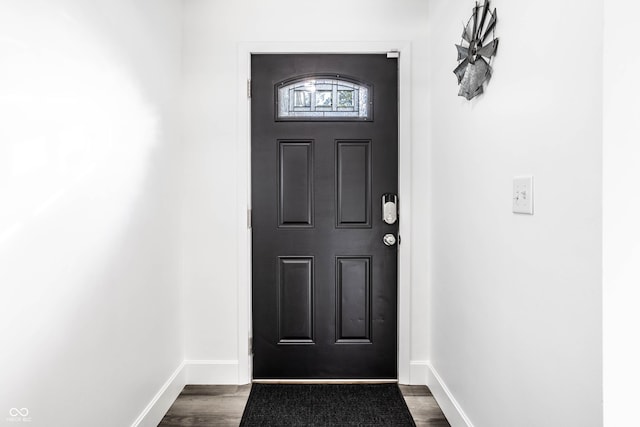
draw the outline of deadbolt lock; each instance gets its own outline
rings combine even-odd
[[[392,194],[384,194],[382,197],[382,218],[385,223],[389,224],[393,224],[397,221],[398,213],[398,199],[396,195]]]

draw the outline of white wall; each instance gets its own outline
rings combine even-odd
[[[455,43],[459,43],[463,24],[470,15],[473,2],[429,1],[429,28],[431,111],[430,155],[421,159],[430,166],[430,249],[430,361],[441,382],[429,380],[437,391],[447,389],[471,425],[478,427],[580,427],[599,426],[602,422],[601,290],[602,72],[602,0],[492,1],[498,12],[499,51],[494,63],[494,75],[484,96],[469,102],[457,95],[457,81],[452,71],[456,64]],[[524,174],[534,175],[534,216],[515,215],[511,211],[512,177]],[[448,407],[454,427],[466,423]]]
[[[637,403],[640,398],[637,385],[640,380],[640,343],[637,338],[640,313],[638,306],[640,299],[640,200],[637,196],[637,189],[640,182],[640,102],[640,82],[637,77],[640,61],[637,55],[630,55],[624,51],[630,40],[635,39],[636,27],[636,17],[640,15],[639,3],[620,0],[606,0],[604,4],[605,32],[604,43],[604,114],[603,169],[604,187],[603,241],[604,367],[604,426],[611,427],[640,424]]]
[[[415,152],[424,153],[427,129],[424,119],[427,114],[425,75],[427,70],[426,55],[426,2],[420,0],[386,1],[345,1],[330,0],[319,3],[284,0],[266,2],[257,0],[228,2],[203,0],[187,0],[185,4],[184,66],[185,74],[185,144],[189,166],[184,215],[185,243],[184,272],[186,319],[186,359],[210,362],[209,367],[233,367],[232,362],[239,360],[242,343],[238,343],[238,286],[247,286],[238,277],[238,227],[246,223],[245,216],[233,217],[220,204],[235,207],[238,182],[236,172],[239,133],[247,130],[238,128],[237,105],[238,93],[244,89],[243,83],[237,84],[239,44],[245,42],[300,42],[301,49],[316,42],[409,41],[412,47],[412,119],[411,131]],[[427,316],[422,303],[426,298],[426,272],[422,267],[412,270],[412,296],[415,304],[412,308],[412,337],[411,360],[416,362],[416,373],[425,372],[420,362],[426,361],[426,328]],[[413,244],[412,250],[424,253],[425,241],[404,239],[402,244]],[[423,204],[414,211],[424,215],[426,209]],[[417,228],[423,232],[426,226],[419,224]],[[420,382],[424,382],[424,375],[417,375]],[[426,173],[419,167],[418,175]]]
[[[638,229],[632,195],[640,178],[633,160],[638,154],[637,104],[627,91],[639,92],[630,73],[638,61],[625,53],[638,7],[618,0],[605,4],[604,171],[602,164],[602,1],[493,2],[499,8],[501,44],[488,94],[470,103],[456,96],[454,48],[471,3],[430,0],[323,2],[321,9],[359,16],[345,25],[329,17],[322,32],[307,24],[320,13],[316,3],[286,0],[276,2],[184,0],[184,22],[180,1],[4,0],[0,8],[0,291],[0,422],[10,409],[27,407],[35,425],[130,425],[185,357],[200,367],[234,368],[238,358],[238,246],[236,230],[244,218],[229,218],[216,202],[221,198],[236,206],[237,104],[238,42],[318,42],[400,40],[412,42],[412,135],[413,171],[412,218],[412,360],[420,363],[429,357],[443,400],[453,398],[474,426],[592,426],[601,425],[601,183],[604,172],[605,425],[627,424],[635,401],[624,384],[640,375],[633,367],[640,353],[632,338],[639,320],[632,303],[639,296],[630,285],[638,283]],[[535,175],[536,201],[534,217],[512,215],[510,205],[511,177],[527,173]],[[182,26],[184,30],[184,141],[179,145],[177,128]],[[204,370],[192,376],[199,380],[217,372]],[[447,407],[453,425],[463,421]],[[291,33],[295,22],[302,30]]]
[[[80,0],[2,0],[0,8],[0,250],[0,424],[16,425],[9,415],[10,408],[28,408],[32,426],[130,426],[183,360],[179,296],[179,204],[180,158],[175,125],[180,86],[181,2],[170,0],[109,0],[88,2]]]

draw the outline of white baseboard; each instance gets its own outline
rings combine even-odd
[[[238,360],[184,360],[185,370],[186,384],[204,384],[227,385],[233,385],[238,384],[239,364]]]
[[[184,369],[185,363],[183,361],[156,394],[152,400],[133,423],[131,427],[156,427],[160,422],[177,397],[185,386],[185,373]]]
[[[132,427],[138,427],[157,426],[186,384],[202,384],[233,385],[238,384],[239,372],[239,361],[235,360],[184,360],[160,389],[132,425]],[[425,379],[449,420],[450,415],[445,409],[441,400],[447,399],[451,402],[455,402],[454,398],[449,399],[448,389],[444,386],[431,385],[435,383],[440,383],[439,377],[428,361],[410,361],[410,384],[419,385],[425,384]],[[450,420],[453,427],[463,426],[468,427],[473,427],[471,423],[465,424],[455,424]],[[444,398],[437,396],[434,389],[443,390]],[[429,377],[435,378],[430,384]],[[454,408],[458,408],[458,404],[454,404]]]
[[[427,372],[426,378],[427,384],[435,399],[441,408],[447,419],[452,427],[474,427],[472,423],[466,415],[440,376],[430,362],[426,362]]]
[[[410,365],[409,385],[425,385],[427,376],[428,368],[428,362],[419,360],[412,360],[409,365]]]
[[[131,427],[156,427],[174,402],[186,384],[213,384],[217,385],[238,384],[238,370],[239,364],[237,360],[184,360],[159,390],[147,406],[133,423]]]

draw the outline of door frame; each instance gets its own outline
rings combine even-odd
[[[252,381],[252,358],[249,347],[252,321],[251,292],[251,231],[249,227],[249,211],[251,207],[251,133],[250,100],[248,96],[248,82],[251,77],[251,54],[280,54],[303,53],[326,54],[385,54],[389,52],[398,52],[398,143],[400,218],[399,235],[403,238],[398,250],[398,381],[407,385],[410,381],[411,317],[411,163],[411,44],[407,41],[383,41],[378,42],[247,42],[238,44],[237,67],[237,125],[236,146],[237,178],[235,216],[237,220],[237,288],[238,316],[237,320],[238,346],[238,384],[246,384]]]

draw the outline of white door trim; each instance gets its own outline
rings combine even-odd
[[[252,379],[252,361],[249,352],[249,339],[251,335],[251,239],[247,221],[251,198],[250,177],[251,172],[250,153],[251,134],[250,101],[247,96],[247,82],[251,75],[251,54],[306,53],[384,53],[392,51],[399,52],[399,194],[401,220],[399,233],[402,239],[398,254],[398,379],[400,383],[408,384],[410,379],[411,319],[411,204],[411,86],[411,43],[406,41],[384,41],[380,42],[248,42],[238,44],[238,60],[237,69],[238,81],[237,142],[236,146],[237,160],[237,203],[236,210],[238,241],[237,255],[238,341],[238,384],[249,383]]]

